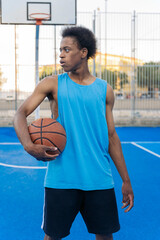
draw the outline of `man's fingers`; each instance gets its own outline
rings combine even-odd
[[[123,198],[122,203],[126,203],[129,202],[129,198],[128,194],[123,194]]]
[[[58,154],[54,154],[54,155],[51,153],[46,153],[47,158],[46,159],[48,158],[49,160],[53,160],[60,155]]]
[[[57,156],[58,158],[59,154],[51,155],[52,154],[47,154],[46,153],[47,157],[41,158],[37,158],[38,161],[42,161],[45,162],[53,160],[55,160]]]
[[[125,212],[129,212],[133,206],[130,202],[130,205],[129,206],[125,211]]]
[[[57,150],[57,147],[45,147],[45,151],[49,151],[54,152]]]
[[[123,204],[122,209],[128,206],[129,204],[129,202],[122,202]]]
[[[129,194],[128,197],[127,201],[124,201],[123,199],[123,204],[122,208],[124,208],[128,206],[129,206],[125,211],[125,212],[129,212],[134,205],[134,200],[133,195]]]
[[[57,157],[57,155],[59,152],[57,148],[58,147],[48,147],[46,148],[45,149],[45,155],[48,157]]]

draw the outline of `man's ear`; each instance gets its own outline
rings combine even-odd
[[[88,54],[88,49],[86,48],[82,48],[81,50],[82,54],[82,58],[86,58]]]

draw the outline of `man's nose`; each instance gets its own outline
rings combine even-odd
[[[61,51],[59,56],[60,58],[64,58],[64,53],[65,52]]]

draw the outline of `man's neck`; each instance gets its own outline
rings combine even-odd
[[[89,80],[92,76],[89,71],[88,66],[88,64],[84,65],[86,66],[81,67],[78,69],[77,69],[74,71],[69,72],[68,74],[70,78],[77,82],[84,82]]]
[[[75,82],[82,85],[88,85],[94,82],[96,78],[88,72],[88,73],[81,74],[77,74],[70,72],[68,74],[71,79]]]

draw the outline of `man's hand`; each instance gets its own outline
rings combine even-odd
[[[122,187],[123,201],[122,200],[123,205],[122,208],[127,208],[125,207],[130,206],[124,211],[127,212],[131,210],[131,209],[134,205],[134,196],[131,184],[130,182],[123,182]]]
[[[31,144],[31,145],[26,147],[25,150],[32,156],[38,160],[44,161],[44,162],[48,161],[55,160],[58,155],[59,157],[59,154],[57,154],[57,148],[38,144]]]

